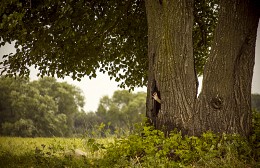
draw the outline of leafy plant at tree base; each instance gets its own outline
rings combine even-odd
[[[163,131],[155,130],[151,127],[144,127],[143,130],[136,133],[125,138],[117,140],[107,148],[107,154],[97,163],[101,167],[105,165],[109,167],[195,167],[242,167],[255,166],[258,164],[257,159],[253,157],[257,151],[253,151],[253,146],[245,139],[239,135],[231,134],[216,135],[211,132],[204,133],[201,137],[189,136],[184,136],[179,132],[175,131],[170,134],[169,137],[165,137]]]

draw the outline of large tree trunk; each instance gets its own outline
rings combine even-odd
[[[147,115],[155,126],[157,128],[167,132],[176,128],[185,132],[191,129],[189,124],[191,121],[197,92],[196,77],[194,70],[194,65],[192,41],[193,13],[193,1],[191,0],[171,1],[147,0],[146,5],[148,25],[148,46],[149,66],[147,100]],[[154,111],[153,102],[151,95],[157,88],[161,96],[161,108],[159,112]]]
[[[245,136],[249,135],[251,128],[251,122],[252,118],[251,113],[251,86],[253,71],[255,56],[255,46],[259,14],[254,4],[249,0],[220,0],[219,20],[215,32],[212,46],[212,50],[204,70],[203,88],[197,103],[195,116],[195,134],[199,134],[207,130],[211,130],[215,132],[238,133]]]
[[[250,97],[251,93],[251,85],[254,62],[254,55],[257,27],[259,16],[256,9],[250,4],[249,0],[220,0],[220,9],[218,25],[216,31],[210,56],[205,68],[203,83],[203,89],[198,99],[197,96],[197,80],[194,65],[192,41],[193,11],[193,0],[183,0],[179,1],[175,0],[168,1],[164,0],[146,0],[146,8],[148,24],[148,48],[149,66],[147,100],[147,116],[157,129],[164,130],[166,133],[176,128],[186,134],[193,134],[197,135],[205,131],[210,130],[216,132],[239,133],[246,136],[250,133],[251,115]],[[154,102],[151,95],[155,91],[160,93],[162,102],[159,112],[154,106]]]

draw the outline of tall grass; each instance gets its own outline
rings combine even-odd
[[[102,157],[104,150],[97,150],[93,151],[91,145],[87,139],[75,138],[31,138],[9,137],[0,137],[0,167],[3,168],[15,167],[13,168],[22,167],[84,167],[93,166],[93,161],[98,159]],[[96,142],[103,144],[107,144],[113,140],[108,138],[106,139],[97,139]],[[75,155],[75,150],[79,150],[85,153],[81,156]]]

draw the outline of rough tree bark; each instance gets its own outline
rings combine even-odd
[[[146,8],[148,24],[148,49],[149,65],[147,99],[147,116],[155,126],[158,129],[164,130],[166,133],[176,128],[185,134],[198,135],[205,131],[210,130],[217,132],[238,133],[246,136],[250,134],[251,114],[251,85],[254,62],[254,54],[257,28],[259,17],[258,9],[253,6],[250,0],[220,0],[220,8],[218,25],[215,32],[211,53],[205,67],[202,92],[197,99],[197,78],[194,69],[194,63],[192,41],[193,11],[193,0],[184,0],[180,1],[174,0],[169,1],[165,0],[146,0]],[[154,111],[153,102],[151,95],[155,90],[160,92],[162,102],[160,111]]]
[[[152,121],[156,128],[161,129],[167,132],[176,128],[185,132],[191,129],[190,124],[197,94],[196,77],[194,70],[194,64],[192,42],[193,12],[193,0],[172,1],[146,0],[146,5],[148,25],[148,48],[149,66],[147,100],[147,115]],[[160,93],[162,102],[161,103],[161,109],[157,115],[153,110],[151,95],[154,91],[155,84]]]
[[[251,113],[251,86],[255,56],[255,48],[257,29],[259,18],[259,10],[252,0],[220,0],[220,7],[218,24],[216,28],[212,46],[212,50],[204,70],[203,88],[196,105],[195,122],[194,130],[196,134],[209,130],[216,132],[237,133],[246,136],[250,134],[251,128],[251,122],[252,118]]]

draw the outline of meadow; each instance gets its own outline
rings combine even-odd
[[[100,147],[94,144],[108,144],[114,140],[110,138],[102,139],[97,139],[69,138],[32,138],[10,137],[0,137],[0,168],[35,167],[93,167],[92,162],[94,160],[101,158],[103,155],[104,150]],[[75,153],[75,151],[80,151],[80,154]]]
[[[135,133],[123,138],[79,138],[31,138],[9,137],[0,137],[0,168],[45,168],[79,168],[84,167],[97,168],[157,168],[177,168],[181,167],[190,168],[245,168],[252,168],[260,166],[259,158],[260,154],[259,143],[258,138],[254,137],[251,142],[238,135],[217,135],[210,132],[205,133],[200,137],[194,137],[182,136],[179,132],[172,133],[169,137],[165,137],[163,133],[157,130],[154,130],[145,126],[140,137],[140,133]]]

